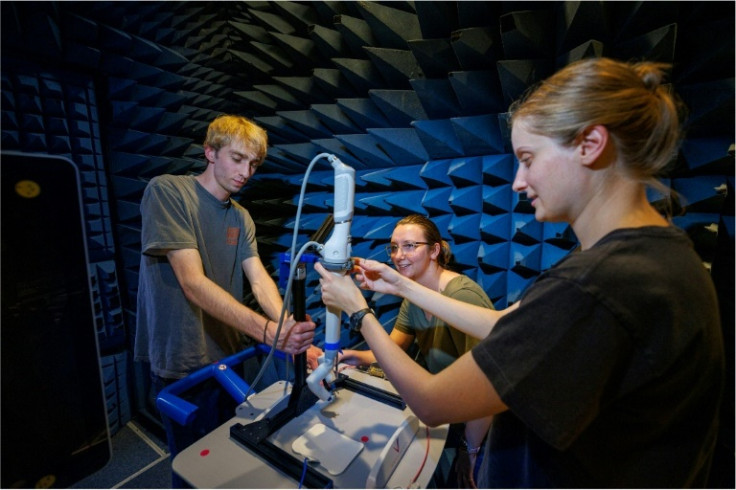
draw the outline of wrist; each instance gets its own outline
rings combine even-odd
[[[462,449],[470,455],[472,456],[476,456],[480,451],[482,447],[481,445],[475,446],[471,445],[463,435],[461,442],[461,449]]]
[[[396,292],[397,295],[403,298],[407,298],[407,296],[411,294],[413,286],[417,284],[415,280],[409,280],[404,276],[399,276],[398,281],[394,285],[397,291]]]
[[[266,321],[263,328],[263,344],[268,344],[267,339],[268,326],[271,321],[270,319],[266,319]]]
[[[368,306],[367,302],[363,301],[362,303],[357,303],[353,305],[349,305],[349,307],[343,310],[348,316],[350,316],[366,308],[368,308]]]
[[[355,332],[359,332],[362,328],[363,320],[367,315],[371,315],[375,316],[375,312],[369,307],[366,307],[351,314],[349,318],[350,326],[351,330]]]

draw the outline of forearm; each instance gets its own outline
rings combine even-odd
[[[440,372],[432,375],[412,359],[387,333],[374,315],[368,314],[363,319],[361,332],[381,367],[404,400],[418,417],[427,425],[436,425],[445,423],[462,422],[495,414],[506,409],[490,381],[473,358],[472,351],[466,353]],[[335,276],[318,263],[314,267],[321,277],[322,297],[326,305],[336,307],[350,315],[366,307],[366,301],[350,276]]]
[[[267,316],[276,323],[278,322],[280,317],[283,306],[283,300],[275,284],[271,279],[267,281],[262,281],[255,284],[251,284],[251,288],[258,303]],[[285,319],[289,316],[288,312],[285,313]]]
[[[469,447],[475,448],[480,447],[489,430],[493,417],[489,416],[478,419],[476,419],[466,422],[465,426],[464,437]]]
[[[400,282],[399,294],[423,310],[432,314],[457,329],[473,337],[482,339],[489,335],[498,320],[506,314],[518,307],[518,303],[503,310],[495,310],[457,300],[425,287],[414,281],[408,279]]]
[[[263,340],[263,330],[267,319],[238,301],[229,293],[205,276],[200,276],[199,278],[186,281],[182,286],[187,299],[218,320],[234,328],[259,341]]]
[[[339,357],[339,361],[348,364],[356,366],[367,366],[377,361],[371,350],[358,350],[348,349],[341,352]]]
[[[432,375],[406,354],[386,333],[374,315],[367,315],[364,319],[361,331],[378,362],[388,378],[411,409],[425,423],[432,426],[447,423],[463,422],[499,412],[505,408],[489,381],[478,367],[470,353],[467,353],[438,374]]]

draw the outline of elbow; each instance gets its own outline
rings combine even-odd
[[[443,424],[448,423],[437,410],[433,410],[430,405],[423,405],[420,409],[416,410],[412,410],[422,423],[430,427],[436,427]]]
[[[181,282],[180,285],[183,294],[188,301],[195,304],[198,304],[197,297],[195,293],[195,289],[192,284],[185,282]]]

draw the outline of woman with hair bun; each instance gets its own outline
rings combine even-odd
[[[687,235],[657,211],[647,199],[646,186],[660,187],[657,178],[675,157],[680,137],[678,106],[672,92],[662,83],[665,65],[649,62],[629,63],[595,57],[572,63],[545,81],[510,108],[511,140],[519,165],[512,188],[529,199],[539,221],[569,222],[582,247],[542,273],[526,291],[515,309],[493,311],[454,301],[403,277],[384,264],[359,259],[356,277],[362,287],[402,297],[460,329],[490,328],[490,333],[476,347],[436,375],[422,371],[394,344],[372,315],[364,316],[361,332],[392,383],[420,420],[430,425],[494,416],[478,481],[480,487],[608,487],[665,488],[706,486],[715,445],[724,378],[724,353],[718,306],[713,283]],[[365,307],[365,299],[351,278],[327,274],[319,264],[324,302],[351,315]]]

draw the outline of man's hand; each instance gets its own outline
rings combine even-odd
[[[312,344],[314,337],[315,324],[308,315],[307,320],[299,322],[295,321],[292,314],[284,323],[279,334],[279,338],[277,343],[276,348],[289,354],[295,355],[306,351]],[[266,334],[267,344],[272,345],[278,326],[275,322],[269,322]]]

